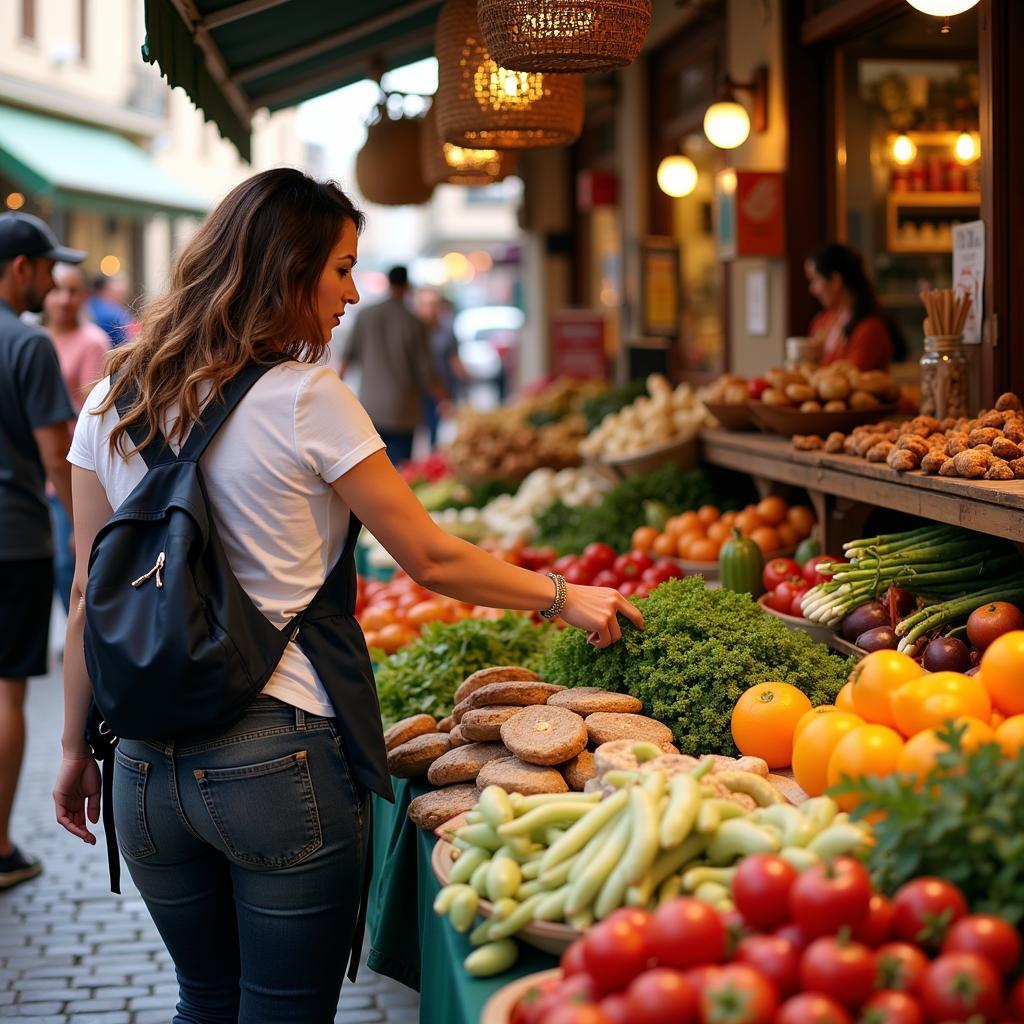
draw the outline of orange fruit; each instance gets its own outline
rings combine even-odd
[[[738,514],[735,519],[735,525],[745,535],[749,535],[754,530],[765,525],[757,513],[754,506],[749,506]]]
[[[906,742],[900,755],[897,771],[923,778],[935,765],[938,754],[949,749],[948,745],[939,739],[935,729],[927,729],[918,733]],[[957,725],[967,725],[961,741],[964,751],[974,751],[983,743],[992,741],[994,737],[991,728],[979,719],[968,717],[956,719]]]
[[[793,527],[786,522],[783,522],[775,527],[779,539],[780,545],[779,550],[788,550],[796,547],[799,541],[803,539]]]
[[[893,729],[879,724],[866,724],[850,731],[840,739],[833,750],[828,762],[827,777],[829,787],[835,786],[845,777],[856,780],[866,776],[885,777],[896,771],[904,744],[902,737]],[[839,805],[846,810],[852,810],[859,801],[856,792],[836,798]],[[824,720],[829,721],[833,715]]]
[[[890,697],[892,714],[897,728],[908,738],[925,729],[939,729],[945,721],[967,716],[977,718],[985,722],[990,721],[992,710],[988,693],[978,678],[952,672],[940,672],[920,676],[891,692]]]
[[[812,796],[821,795],[828,786],[827,776],[829,761],[833,750],[845,734],[866,724],[860,716],[837,709],[835,713],[821,714],[810,720],[800,731],[793,748],[792,767],[797,782],[805,792]]]
[[[714,505],[709,504],[700,507],[697,511],[697,515],[699,520],[703,525],[708,526],[718,521],[721,516],[720,510]]]
[[[660,536],[659,532],[656,528],[649,526],[640,526],[633,533],[631,539],[631,549],[646,552],[652,550],[655,540]]]
[[[670,516],[666,521],[663,530],[663,534],[677,539],[682,532],[680,524],[680,516]]]
[[[702,532],[703,525],[696,511],[688,511],[683,513],[679,517],[679,529],[680,533],[697,530]]]
[[[367,631],[377,631],[395,621],[395,612],[393,606],[373,605],[364,610],[359,620],[362,628]]]
[[[775,526],[787,520],[788,506],[785,500],[778,496],[767,496],[756,505],[757,514],[767,526]]]
[[[736,511],[730,511],[722,514],[719,521],[731,529],[735,525],[738,514]]]
[[[677,553],[677,541],[676,537],[668,533],[662,533],[654,541],[652,547],[653,552],[659,556],[664,557],[676,557]]]
[[[443,599],[439,598],[434,598],[419,602],[410,608],[406,617],[407,624],[413,627],[420,627],[430,622],[439,621],[446,621],[448,616],[448,610]]]
[[[980,676],[996,707],[1008,716],[1024,713],[1024,630],[1002,634],[986,648],[981,660]]]
[[[688,559],[697,562],[713,562],[718,559],[720,544],[706,538],[701,537],[694,540],[688,547]]]
[[[384,626],[378,631],[377,640],[377,646],[388,654],[392,654],[400,648],[416,640],[419,632],[404,624],[395,622]]]
[[[816,518],[812,509],[804,505],[796,505],[789,508],[786,518],[788,524],[797,531],[799,538],[803,539],[811,534],[816,524]]]
[[[759,757],[766,761],[770,769],[788,767],[792,760],[793,738],[798,721],[812,707],[809,699],[798,687],[782,682],[766,682],[752,685],[741,695],[732,712],[731,727],[733,739],[742,754]]]
[[[797,723],[794,733],[794,745],[799,738],[803,730],[813,721],[822,715],[831,713],[842,710],[831,704],[826,704],[813,707],[803,715]]]
[[[924,674],[924,668],[907,655],[893,650],[880,650],[868,654],[853,668],[849,681],[852,686],[852,697],[855,710],[867,721],[892,727],[897,726],[890,706],[890,696],[893,691],[905,683]]]
[[[778,532],[772,526],[762,526],[753,529],[749,536],[759,547],[763,555],[767,556],[780,550],[781,544]]]
[[[835,706],[844,711],[857,714],[853,699],[853,688],[852,683],[847,682],[840,690],[835,699]]]
[[[693,544],[705,539],[700,532],[691,530],[680,534],[677,539],[677,557],[684,559],[691,559],[690,550]]]
[[[378,633],[374,630],[364,630],[363,632],[365,644],[368,650],[372,650],[379,646],[378,639]]]
[[[707,538],[717,543],[722,544],[731,536],[731,528],[720,520],[707,525]]]
[[[1024,744],[1024,714],[1009,717],[995,728],[994,738],[1008,758],[1016,758]]]

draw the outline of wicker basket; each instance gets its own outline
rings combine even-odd
[[[420,138],[423,126],[423,119],[404,118],[395,120],[388,117],[385,109],[379,108],[380,120],[368,127],[366,143],[356,156],[355,167],[356,180],[360,193],[369,202],[392,206],[421,204],[429,200],[434,186],[423,179],[420,158]]]
[[[464,148],[442,141],[438,134],[435,109],[431,107],[424,118],[420,133],[421,170],[425,181],[433,185],[445,183],[472,186],[481,186],[502,180],[515,170],[516,154],[508,151]]]
[[[505,68],[536,72],[588,72],[614,69],[632,63],[640,51],[651,22],[652,0],[478,0],[478,18],[484,40],[495,61]]]
[[[487,149],[520,149],[568,145],[580,135],[585,107],[582,75],[555,75],[505,70],[494,61],[484,43],[477,20],[476,0],[446,0],[438,19],[435,49],[438,61],[439,84],[435,99],[439,135],[443,141],[466,148]]]

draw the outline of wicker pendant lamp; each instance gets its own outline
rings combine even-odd
[[[480,186],[500,181],[514,171],[516,161],[514,153],[501,150],[464,148],[443,141],[437,133],[436,110],[432,105],[423,120],[420,134],[422,171],[424,180],[433,185],[444,183],[472,186]]]
[[[542,72],[578,72],[608,70],[628,65],[634,61],[645,39],[652,17],[652,0],[478,0],[478,18],[484,40],[495,61],[504,67],[518,70]]]
[[[583,83],[581,75],[550,75],[507,70],[495,62],[484,44],[477,20],[476,0],[446,0],[439,17],[436,36],[439,82],[435,100],[439,133],[443,141],[466,148],[521,149],[570,144],[579,136],[583,120]]]
[[[376,112],[378,120],[368,127],[366,142],[356,156],[355,173],[359,191],[367,201],[383,205],[415,205],[427,202],[433,191],[433,184],[424,180],[420,160],[420,137],[423,125],[422,118],[389,119],[385,105],[381,103]]]

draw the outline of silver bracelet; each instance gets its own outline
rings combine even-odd
[[[551,620],[560,615],[564,608],[567,600],[567,585],[564,576],[554,573],[545,574],[555,583],[556,591],[556,595],[552,604],[546,609],[540,612],[541,617],[547,620]]]

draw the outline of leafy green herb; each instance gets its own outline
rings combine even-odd
[[[419,639],[387,658],[376,669],[377,690],[383,720],[387,725],[413,714],[424,713],[440,718],[451,712],[455,690],[467,675],[484,667],[509,664],[522,665],[537,671],[555,628],[547,625],[535,626],[527,616],[508,613],[498,620],[466,619],[455,624],[434,623],[426,625]]]
[[[635,601],[644,613],[646,628],[641,632],[623,621],[623,641],[601,652],[594,649],[580,630],[564,630],[554,641],[543,664],[545,680],[569,686],[593,685],[633,695],[643,701],[645,713],[670,725],[681,752],[695,755],[707,753],[736,754],[730,726],[733,705],[746,688],[762,681],[786,681],[802,689],[814,704],[831,703],[846,679],[851,665],[802,633],[791,631],[777,619],[764,613],[749,596],[706,588],[700,576],[664,583],[646,599]]]
[[[857,793],[861,799],[853,816],[863,818],[872,815],[876,843],[867,854],[867,863],[877,887],[890,894],[914,876],[935,875],[959,885],[974,911],[998,914],[1018,926],[1024,919],[1024,757],[1007,758],[999,746],[990,742],[967,754],[960,743],[966,726],[949,723],[938,735],[950,748],[937,756],[936,764],[920,784],[911,776],[897,774],[844,781],[830,793]]]

